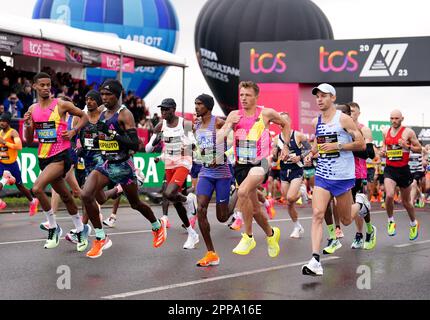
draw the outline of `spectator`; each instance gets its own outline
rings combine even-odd
[[[0,115],[4,113],[4,106],[1,102],[0,105]]]
[[[2,103],[10,94],[12,90],[11,89],[9,78],[7,76],[3,76],[1,81],[0,88],[0,103]]]
[[[65,85],[64,84],[61,88],[61,90],[57,95],[58,98],[66,96],[69,96],[69,88]]]
[[[161,120],[157,113],[154,113],[154,115],[151,121],[153,125],[154,129],[156,126],[160,121]]]
[[[151,117],[146,117],[148,118],[142,118],[140,122],[138,123],[138,127],[140,128],[147,129],[149,134],[150,135],[151,135],[154,127],[153,128],[152,122],[150,118]]]
[[[26,113],[29,107],[34,103],[35,99],[32,88],[30,84],[25,84],[24,87],[24,91],[18,94],[18,97],[19,99],[22,103],[23,104],[22,115]]]
[[[7,99],[3,102],[5,111],[10,112],[13,118],[21,118],[23,115],[22,111],[24,107],[22,103],[19,99],[16,93],[12,92],[12,94],[11,92],[8,99]]]

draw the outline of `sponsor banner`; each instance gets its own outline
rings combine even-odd
[[[383,130],[387,129],[390,127],[391,123],[388,121],[369,121],[368,125],[372,132],[373,142],[375,146],[381,146],[383,141]]]
[[[16,53],[22,53],[22,37],[5,33],[0,33],[0,52],[5,52],[10,54],[11,52]]]
[[[153,153],[136,153],[133,158],[135,167],[141,170],[145,177],[144,188],[161,188],[165,172],[164,165],[162,161],[155,163],[154,159],[159,156],[159,154]],[[23,183],[27,188],[31,188],[34,182],[40,174],[39,164],[38,166],[37,148],[23,148],[19,155],[17,160],[21,171],[21,176]],[[12,189],[17,188],[14,186],[5,186],[6,189]]]
[[[52,60],[61,61],[65,61],[65,45],[59,44],[52,42],[35,39],[23,37],[23,54],[29,56],[38,57]]]
[[[102,53],[101,56],[101,68],[117,71],[119,70],[120,62],[120,57],[116,55],[106,54]],[[127,57],[123,57],[123,67],[122,69],[124,72],[133,73],[135,72],[134,63],[134,59]]]
[[[67,46],[66,49],[66,60],[69,62],[86,65],[86,66],[99,67],[101,66],[101,53],[94,51],[80,48],[76,47]]]
[[[427,62],[430,55],[430,37],[412,37],[404,38],[363,39],[351,40],[316,40],[272,42],[245,42],[240,45],[240,78],[257,82],[265,82],[276,83],[283,82],[316,83],[322,82],[339,83],[420,82],[429,82],[430,66]]]
[[[413,129],[419,141],[424,145],[430,144],[430,127],[424,127],[412,126],[411,129]]]

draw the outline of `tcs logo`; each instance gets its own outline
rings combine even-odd
[[[327,72],[331,71],[336,72],[341,72],[345,70],[349,72],[353,72],[357,71],[358,67],[358,62],[353,57],[359,53],[355,50],[350,50],[345,53],[339,50],[331,52],[325,50],[325,49],[322,45],[320,48],[319,60],[320,58],[320,71]]]
[[[262,73],[268,74],[274,72],[279,73],[283,73],[287,68],[286,62],[282,60],[286,57],[286,53],[280,52],[274,54],[266,52],[261,54],[257,53],[253,47],[250,51],[250,68],[251,72],[255,74]]]
[[[41,55],[42,53],[42,45],[38,43],[34,43],[31,41],[30,40],[29,45],[30,53],[36,55]]]

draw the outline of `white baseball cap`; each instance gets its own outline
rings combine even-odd
[[[323,83],[318,86],[313,88],[312,90],[312,94],[315,95],[316,95],[318,91],[320,91],[324,93],[329,93],[333,95],[334,96],[336,96],[336,92],[335,88],[331,85],[326,83]]]

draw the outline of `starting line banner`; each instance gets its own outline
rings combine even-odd
[[[159,154],[153,153],[136,153],[133,157],[135,167],[141,170],[145,177],[144,186],[150,188],[161,188],[165,172],[164,165],[162,161],[155,163],[154,159],[159,156]],[[24,148],[20,152],[17,160],[21,170],[21,176],[23,183],[27,188],[31,188],[34,182],[40,174],[39,164],[38,166],[37,148]],[[17,187],[13,186],[5,186],[5,189],[13,189]]]

